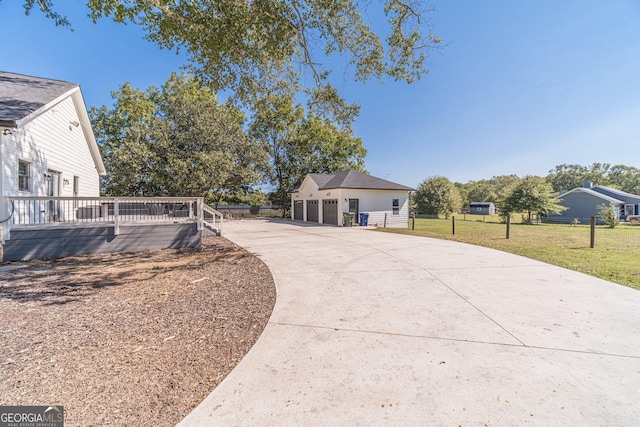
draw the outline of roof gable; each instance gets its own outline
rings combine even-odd
[[[640,195],[636,195],[629,193],[616,189],[609,187],[597,185],[593,187],[592,186],[592,190],[597,192],[611,197],[615,197],[617,199],[623,200],[625,201],[629,199],[636,200],[640,200]]]
[[[0,126],[15,128],[21,127],[61,101],[71,97],[76,112],[93,161],[99,175],[104,176],[106,172],[89,118],[79,85],[75,83],[30,76],[0,71]]]
[[[335,177],[335,175],[331,174],[330,174],[311,173],[307,175],[317,184],[319,188],[323,187]]]
[[[624,201],[620,200],[587,188],[579,187],[568,192],[555,197],[557,199],[563,199],[567,196],[576,193],[583,193],[610,203],[619,204],[624,204]]]
[[[79,88],[79,84],[55,80],[0,71],[0,126],[8,126],[15,127],[21,119],[25,118],[74,89]]]
[[[403,185],[352,170],[339,172],[333,175],[323,175],[329,179],[325,184],[320,186],[320,189],[336,189],[340,188],[353,189],[365,189],[388,190],[393,190],[412,191],[415,189]],[[313,174],[317,176],[321,174]]]

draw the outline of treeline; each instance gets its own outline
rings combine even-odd
[[[288,191],[299,186],[308,172],[333,173],[347,169],[363,171],[366,152],[361,139],[354,135],[351,124],[355,116],[337,123],[314,113],[313,108],[296,103],[293,97],[268,96],[255,104],[255,109],[246,113],[230,102],[220,103],[214,90],[190,75],[173,73],[161,88],[151,87],[142,91],[125,84],[112,94],[113,106],[92,107],[89,113],[108,174],[102,178],[102,194],[110,196],[201,196],[209,205],[245,203],[258,206],[268,201],[285,209],[289,204]],[[267,183],[275,190],[267,195],[254,188]]]
[[[552,213],[558,209],[553,197],[581,186],[586,182],[591,182],[595,185],[604,185],[634,194],[640,194],[640,169],[632,166],[620,165],[612,165],[605,163],[595,163],[589,166],[574,164],[561,164],[550,170],[546,177],[532,176],[503,175],[465,183],[452,182],[445,177],[438,176],[425,179],[419,186],[412,199],[413,207],[420,213],[446,216],[473,202],[493,202],[502,212],[512,212],[521,211],[540,214]]]

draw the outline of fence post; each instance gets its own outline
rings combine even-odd
[[[386,228],[387,217],[387,213],[385,213],[384,217],[384,221],[383,228]]]
[[[456,217],[452,216],[452,235],[455,235],[455,218]]]
[[[415,215],[416,217],[415,211],[412,216],[412,231],[415,230]]]
[[[117,236],[119,235],[120,218],[119,217],[119,204],[118,199],[116,196],[114,199],[114,235]]]
[[[510,239],[510,214],[507,214],[506,223],[506,239]]]
[[[590,222],[590,248],[594,248],[595,244],[595,216],[592,216]]]

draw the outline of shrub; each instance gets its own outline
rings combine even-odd
[[[617,211],[613,205],[608,205],[602,204],[597,207],[599,216],[605,224],[611,228],[615,228],[620,222]]]

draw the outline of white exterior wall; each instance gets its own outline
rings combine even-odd
[[[82,124],[75,128],[69,122],[81,122],[70,96],[19,128],[10,135],[2,136],[2,172],[1,187],[3,196],[45,196],[46,190],[45,175],[49,169],[60,173],[60,196],[73,196],[73,176],[79,176],[79,197],[98,197],[100,192],[99,176],[82,129]],[[18,191],[18,159],[31,163],[31,188],[29,192]]]
[[[408,191],[351,189],[336,189],[320,190],[312,179],[306,177],[301,186],[298,193],[291,193],[291,212],[293,217],[295,200],[303,200],[303,219],[307,221],[307,200],[318,200],[319,220],[323,224],[322,209],[322,201],[326,199],[338,199],[338,206],[339,222],[342,223],[342,214],[349,211],[349,199],[359,199],[359,209],[361,213],[369,213],[368,224],[380,227],[384,225],[386,213],[386,228],[407,228],[409,223],[409,195]],[[393,215],[392,199],[399,199],[399,215]]]
[[[339,207],[340,212],[348,212],[349,205],[347,199],[359,199],[359,209],[361,213],[369,213],[368,224],[380,227],[383,227],[386,213],[386,227],[391,228],[408,228],[409,211],[408,191],[343,189],[339,203],[342,203]],[[393,215],[392,199],[399,199],[399,215]]]

